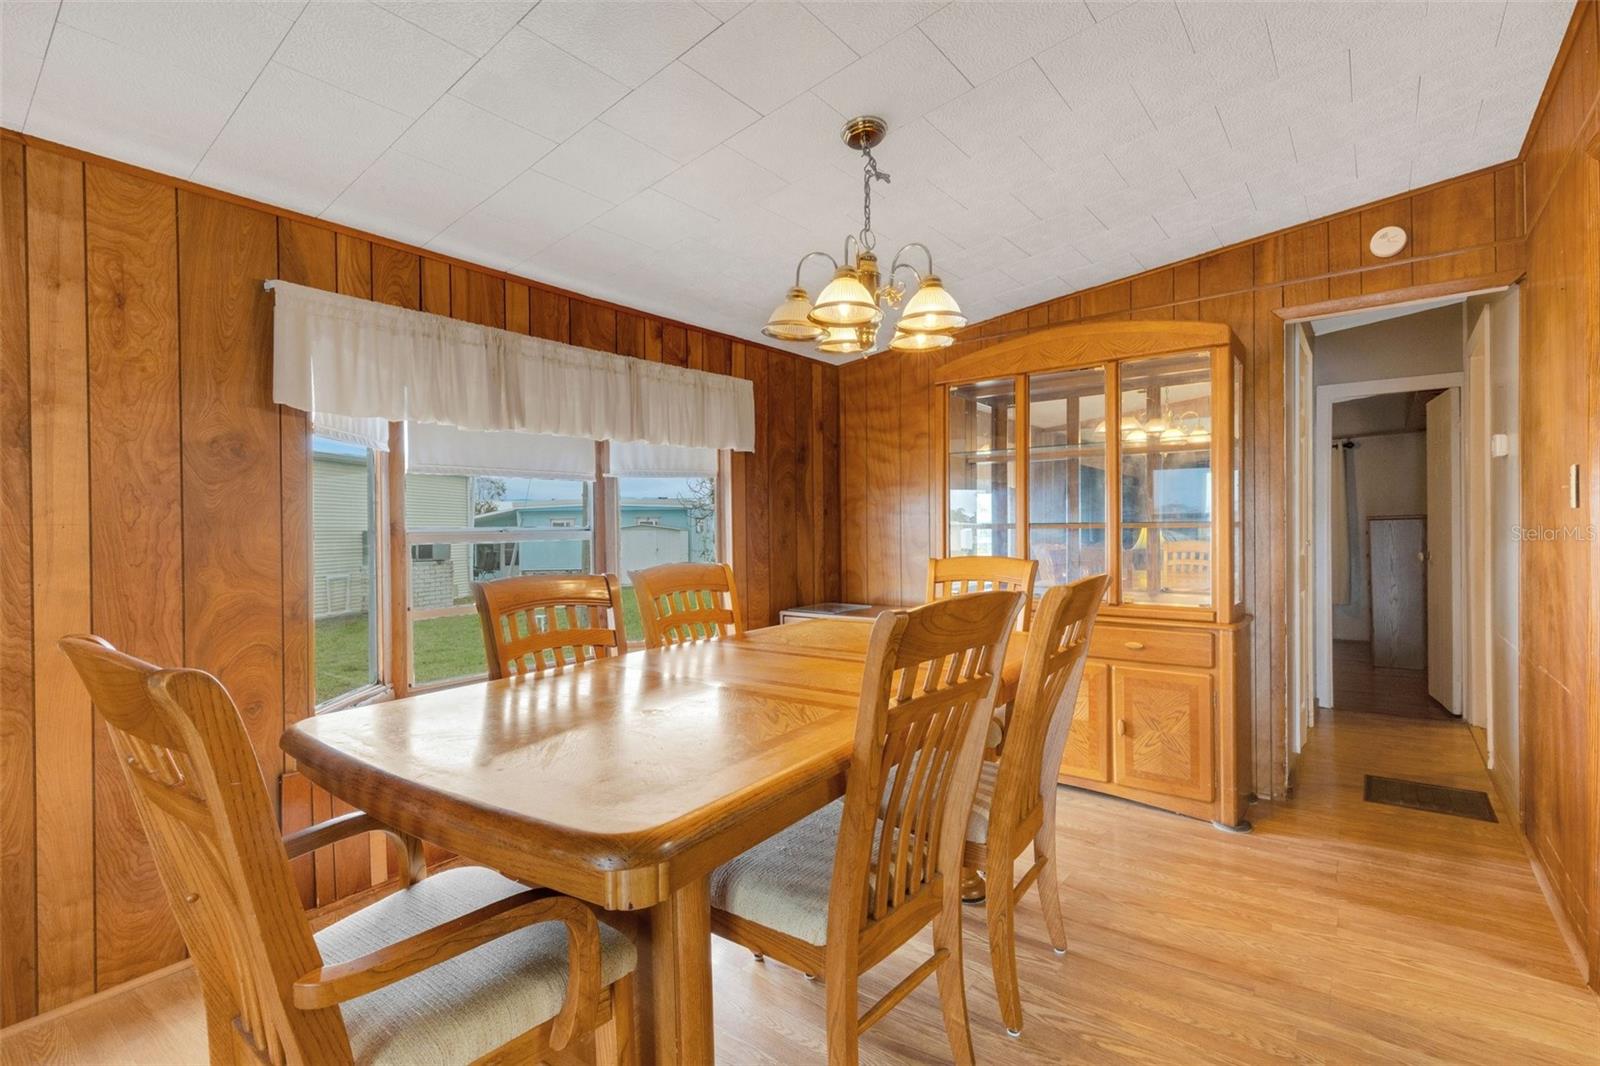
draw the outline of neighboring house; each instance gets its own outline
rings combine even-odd
[[[621,568],[624,584],[630,571],[662,563],[715,559],[713,531],[692,520],[683,501],[666,498],[626,498],[620,501]],[[546,541],[500,546],[497,558],[487,551],[477,559],[481,577],[499,577],[538,572],[587,572],[590,568],[591,539],[564,541]],[[473,524],[484,527],[536,529],[581,528],[586,524],[583,500],[541,500],[519,502],[476,518]]]
[[[365,455],[317,451],[313,455],[312,500],[313,541],[313,613],[315,618],[357,613],[368,609],[372,568],[370,469]]]
[[[411,551],[411,598],[413,608],[430,608],[470,602],[472,545],[464,544],[413,544]],[[413,474],[407,474],[405,507],[407,529],[466,529],[471,523],[471,479],[461,475]]]

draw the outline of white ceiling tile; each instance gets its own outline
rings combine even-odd
[[[683,56],[685,62],[748,105],[767,115],[854,60],[857,55],[799,3],[761,2],[746,7]]]
[[[851,165],[854,155],[841,141],[840,132],[846,117],[833,110],[813,94],[805,93],[737,133],[727,143],[729,147],[775,173],[785,174],[801,163],[808,170],[817,166],[845,167]]]
[[[462,176],[464,183],[486,182],[496,189],[527,169],[554,147],[554,142],[450,94],[440,97],[400,138],[395,146],[410,155]]]
[[[623,133],[601,123],[594,123],[587,126],[541,159],[534,169],[575,187],[583,189],[612,203],[620,203],[676,169],[677,164],[669,158]]]
[[[1056,2],[1027,2],[1020,0],[997,2],[972,2],[961,0],[947,6],[920,22],[919,27],[974,85],[981,84],[1067,38],[1095,25],[1087,7],[1075,0]]]
[[[927,113],[929,122],[966,153],[979,152],[1005,141],[1035,133],[1042,127],[1058,127],[1068,121],[1069,110],[1038,66],[1031,62],[1023,62]]]
[[[271,62],[238,107],[195,170],[194,180],[312,214],[319,213],[395,141],[408,122],[403,116],[282,65]]]
[[[567,287],[606,298],[615,296],[615,278],[637,272],[648,273],[648,264],[662,258],[657,252],[621,236],[590,226],[577,231],[539,251],[521,264],[521,268],[541,280],[550,280]]]
[[[27,132],[167,173],[189,175],[242,97],[242,91],[175,67],[152,66],[145,57],[68,26],[56,25],[28,115]]]
[[[605,201],[535,171],[526,172],[429,241],[428,247],[478,261],[488,261],[479,257],[493,257],[495,264],[515,265],[588,223],[610,207]]]
[[[862,2],[858,0],[806,0],[806,8],[859,54],[868,52],[914,26],[944,5],[945,0],[883,0],[879,2]]]
[[[601,116],[601,121],[682,162],[692,160],[758,119],[758,114],[690,68],[675,62],[629,94]]]
[[[762,199],[782,189],[787,181],[730,149],[721,145],[657,182],[655,187],[658,191],[719,218],[728,207]]]
[[[872,114],[887,120],[892,131],[971,89],[969,83],[923,34],[912,29],[869,53],[816,87],[815,93],[837,111],[847,115]]]
[[[1520,2],[1507,4],[1494,47],[1501,54],[1511,56],[1527,54],[1539,59],[1553,58],[1565,34],[1576,0],[1548,0],[1540,3]]]
[[[719,20],[689,0],[608,0],[602,3],[556,2],[539,4],[523,21],[521,25],[625,85],[640,85],[719,26]]]
[[[389,236],[422,245],[496,190],[499,186],[482,178],[463,180],[461,175],[392,148],[368,168],[324,211],[322,217],[358,228],[383,231]]]
[[[653,189],[647,189],[595,219],[593,226],[627,238],[646,247],[663,250],[698,232],[703,232],[714,220],[708,215]]]
[[[214,0],[136,3],[96,0],[69,0],[62,6],[60,22],[136,52],[159,63],[176,65],[216,83],[230,86],[241,91],[247,90],[291,29],[299,4],[229,2]]]
[[[1220,155],[1231,150],[1227,135],[1215,109],[1195,111],[1175,124],[1155,130],[1107,151],[1108,158],[1132,185],[1138,182],[1138,176],[1176,170],[1187,161]]]
[[[55,21],[58,5],[56,0],[24,0],[24,2],[0,4],[0,125],[16,130],[23,129],[27,112],[42,65]]]
[[[626,87],[521,27],[512,30],[456,84],[452,92],[486,110],[552,140],[565,140],[626,93]]]
[[[1076,108],[1093,100],[1110,85],[1139,81],[1152,69],[1164,67],[1194,54],[1187,31],[1175,5],[1164,3],[1134,3],[1039,54],[1036,62],[1071,107]]]
[[[1273,47],[1272,52],[1281,73],[1291,73],[1306,62],[1314,62],[1354,47],[1391,40],[1407,32],[1407,27],[1425,17],[1428,5],[1420,2],[1358,3],[1282,3],[1263,6]]]
[[[1167,237],[1174,238],[1193,234],[1197,231],[1209,231],[1216,221],[1253,211],[1255,207],[1249,191],[1243,181],[1237,181],[1212,193],[1157,209],[1152,215]]]
[[[762,206],[781,217],[800,224],[813,223],[843,234],[857,230],[861,225],[861,184],[859,175],[853,176],[846,172],[817,168],[761,201]]]
[[[1065,114],[1053,112],[1051,117],[1023,135],[1023,140],[1051,167],[1065,171],[1081,164],[1086,157],[1102,153],[1155,131],[1155,127],[1131,86],[1110,86],[1103,92]]]
[[[930,219],[931,224],[958,246],[965,248],[977,246],[994,235],[1011,233],[1019,229],[1030,227],[1038,220],[1028,208],[1010,195],[997,195],[954,212]]]
[[[1103,154],[1089,158],[1069,170],[1053,172],[1048,176],[1017,187],[1014,195],[1040,219],[1052,218],[1081,207],[1087,202],[1125,187],[1127,182]]]
[[[929,170],[927,178],[961,204],[969,204],[992,197],[997,191],[1029,183],[1047,177],[1052,171],[1027,144],[1016,137],[973,155],[954,154],[944,163]]]
[[[751,0],[697,0],[697,5],[721,22],[726,22],[748,6]]]
[[[1029,254],[1042,254],[1061,247],[1074,247],[1082,240],[1102,232],[1106,227],[1099,218],[1085,208],[1077,207],[1060,213],[1050,218],[1028,223],[1009,232],[1007,236],[1011,242]]]
[[[394,14],[372,4],[342,2],[338,0],[312,0],[277,50],[274,61],[412,117],[419,116],[471,66],[475,57]]]
[[[1151,242],[1167,240],[1168,236],[1151,217],[1130,215],[1103,230],[1086,235],[1075,242],[1075,247],[1089,259],[1098,263],[1125,252],[1127,248]]]
[[[533,2],[496,2],[492,0],[399,0],[379,3],[384,8],[444,40],[477,56],[483,56],[533,8]]]

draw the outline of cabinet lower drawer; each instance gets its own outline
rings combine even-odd
[[[1093,632],[1090,643],[1090,655],[1096,658],[1155,663],[1167,665],[1209,668],[1215,665],[1214,637],[1208,632],[1154,629],[1100,623]]]

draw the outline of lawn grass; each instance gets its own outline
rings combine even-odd
[[[484,674],[485,670],[483,643],[477,615],[469,614],[422,620],[413,625],[412,652],[414,682],[419,685]],[[316,697],[318,704],[370,683],[368,617],[363,615],[319,620],[315,626],[315,650]],[[635,592],[630,586],[622,589],[623,619],[630,646],[642,646],[643,634]]]

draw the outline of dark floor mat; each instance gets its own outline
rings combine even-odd
[[[1488,795],[1482,791],[1461,789],[1408,780],[1365,775],[1364,800],[1371,802],[1492,822],[1498,822]]]

